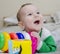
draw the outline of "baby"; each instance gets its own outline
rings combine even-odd
[[[56,45],[55,42],[50,32],[46,28],[42,27],[43,26],[43,17],[37,8],[36,8],[37,7],[30,3],[23,4],[19,10],[17,14],[17,19],[18,19],[18,25],[23,28],[24,30],[25,31],[30,34],[31,37],[31,40],[32,40],[32,45],[33,47],[32,48],[34,48],[34,50],[32,49],[33,52],[32,52],[32,54],[35,54],[37,52],[37,53],[40,53],[43,52],[44,53],[44,52],[52,52],[56,50]],[[33,41],[33,40],[35,40]],[[34,42],[35,42],[35,43]],[[33,44],[34,43],[34,44]],[[34,45],[34,46],[33,45]]]

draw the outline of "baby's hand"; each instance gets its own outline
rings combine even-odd
[[[33,31],[32,33],[31,31],[31,36],[33,36],[37,38],[40,38],[39,33]]]

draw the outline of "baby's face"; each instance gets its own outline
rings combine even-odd
[[[41,28],[43,23],[43,18],[39,11],[38,10],[34,5],[26,5],[26,6],[22,8],[20,14],[21,12],[21,22],[24,24],[25,30],[29,32],[30,31],[31,32],[32,31],[36,31],[36,32],[40,31]]]

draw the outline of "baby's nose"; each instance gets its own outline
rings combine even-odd
[[[36,18],[40,16],[38,14],[34,14],[35,19]]]

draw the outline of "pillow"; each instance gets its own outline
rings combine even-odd
[[[17,25],[18,23],[16,16],[12,16],[14,17],[8,17],[4,18],[4,22],[6,26],[11,25]]]
[[[60,11],[58,11],[52,15],[53,18],[56,24],[59,24],[60,22]]]
[[[46,23],[52,23],[52,20],[50,15],[43,15],[43,22]]]

